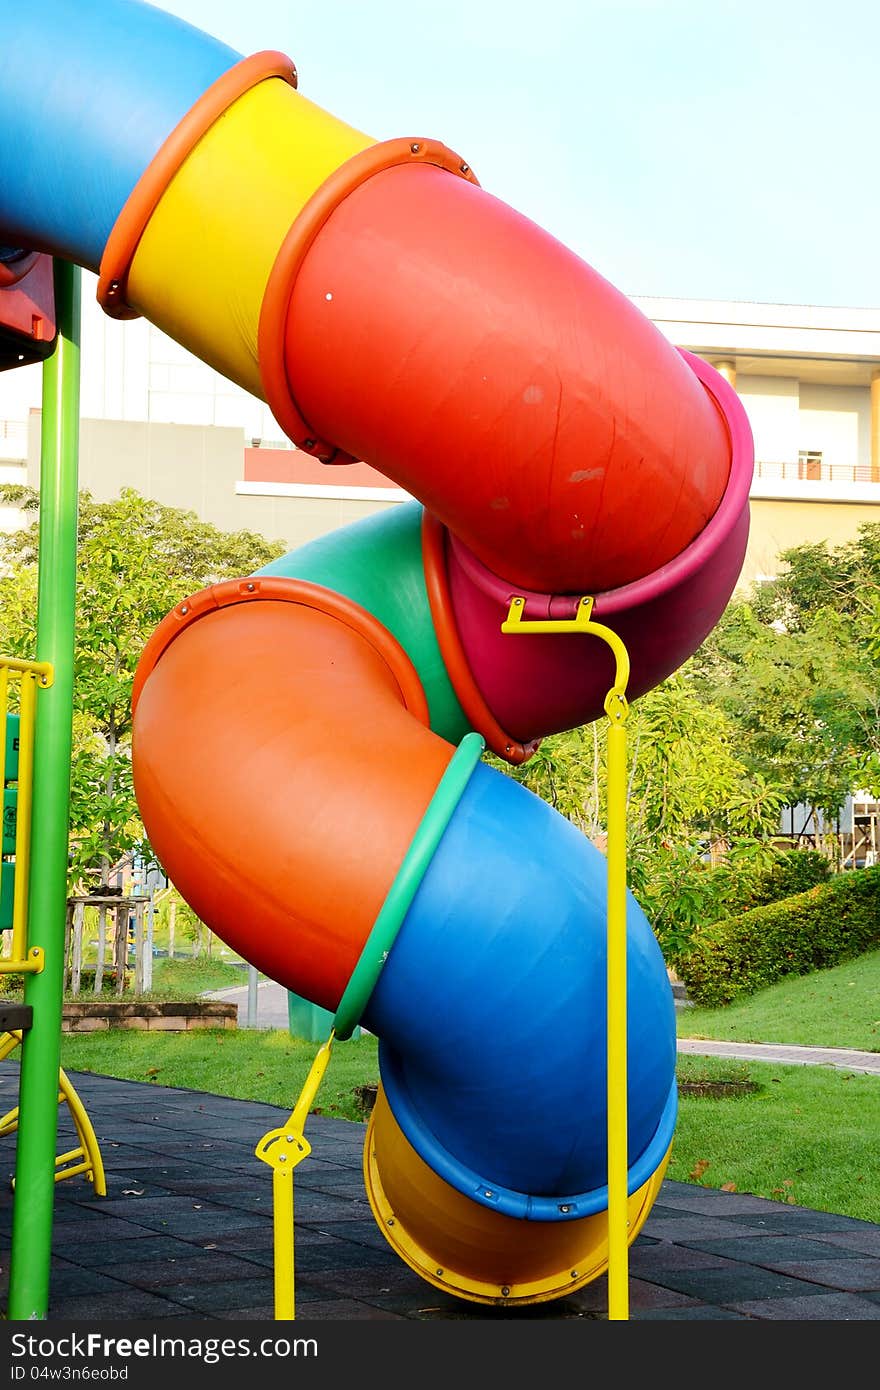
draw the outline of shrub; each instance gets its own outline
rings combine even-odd
[[[676,962],[676,971],[685,984],[690,999],[698,1006],[713,1007],[759,991],[788,975],[802,975],[843,962],[880,945],[880,866],[839,874],[805,892],[702,927],[693,934],[690,950]]]
[[[819,851],[806,849],[791,849],[778,852],[769,868],[763,870],[756,877],[750,896],[749,908],[756,907],[775,902],[806,891],[815,886],[826,882],[831,877],[831,864],[829,859]]]

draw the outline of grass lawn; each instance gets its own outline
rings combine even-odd
[[[880,1051],[880,949],[835,967],[803,976],[789,978],[744,1000],[716,1009],[685,1008],[677,1011],[678,1035],[684,1038],[760,1042]]]
[[[200,957],[195,959],[158,959],[154,961],[152,990],[141,998],[159,1000],[194,999],[204,992],[244,987],[248,984],[248,969],[214,958]],[[259,974],[258,979],[266,978]]]
[[[246,967],[215,957],[200,956],[196,958],[181,957],[153,959],[152,989],[136,997],[149,1001],[168,1000],[194,1000],[204,992],[248,986],[248,971]],[[116,998],[115,978],[110,970],[105,970],[101,998]],[[92,978],[83,981],[79,994],[75,996],[80,1002],[95,999]],[[130,983],[122,996],[128,1001],[135,999]],[[67,989],[64,999],[71,1000],[75,997]],[[19,976],[18,993],[22,988]],[[266,977],[258,974],[258,981]],[[133,967],[128,974],[133,975]]]
[[[880,1077],[822,1066],[789,1066],[689,1057],[679,1059],[677,1071],[680,1085],[679,1112],[668,1175],[671,1179],[744,1192],[809,1208],[880,1223],[880,1161],[877,1138],[880,1133]],[[686,1094],[684,1084],[704,1079],[752,1083],[754,1090],[722,1097]]]
[[[827,1067],[784,1066],[689,1056],[679,1058],[680,1105],[669,1170],[670,1179],[729,1189],[880,1223],[880,1163],[876,1141],[880,1130],[880,1078]],[[268,1102],[292,1110],[318,1045],[290,1038],[285,1030],[241,1030],[178,1034],[110,1032],[62,1036],[62,1066],[71,1071],[86,1071]],[[834,969],[783,982],[726,1009],[677,1011],[680,1036],[879,1049],[880,951]],[[378,1082],[377,1039],[367,1036],[336,1045],[313,1108],[349,1121],[365,1119],[357,1088]],[[164,989],[220,988],[230,976],[204,975],[205,962],[171,962]],[[694,1084],[722,1081],[747,1086],[736,1094],[694,1093]],[[239,984],[242,971],[216,962],[223,971],[233,970]]]
[[[99,1033],[62,1035],[62,1066],[68,1071],[91,1071],[116,1077],[204,1091],[237,1098],[259,1100],[293,1110],[319,1044],[291,1038],[285,1030],[199,1030],[183,1033],[131,1032],[122,1028]],[[334,1046],[331,1059],[312,1110],[350,1120],[364,1120],[364,1112],[355,1093],[356,1087],[378,1082],[377,1038],[365,1035]]]

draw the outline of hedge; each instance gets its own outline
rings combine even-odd
[[[715,1007],[756,992],[789,975],[802,975],[840,963],[880,946],[880,866],[835,875],[825,883],[798,894],[698,929],[686,954],[676,961],[676,972],[685,985],[690,1000],[697,1006]]]
[[[827,882],[831,875],[831,862],[826,856],[816,850],[796,848],[779,851],[775,857],[771,867],[758,874],[750,894],[749,909],[772,903],[806,891],[819,884]]]

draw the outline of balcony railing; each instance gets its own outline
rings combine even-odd
[[[848,464],[803,458],[799,460],[777,461],[755,460],[754,478],[775,481],[821,482],[839,484],[855,484],[880,483],[880,474],[872,470],[871,464]]]

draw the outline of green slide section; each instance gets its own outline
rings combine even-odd
[[[447,673],[435,635],[425,583],[421,547],[422,507],[417,501],[398,505],[331,532],[266,565],[256,574],[301,579],[335,590],[365,608],[389,630],[405,650],[416,669],[426,693],[432,730],[456,745],[472,728],[463,713]]]

